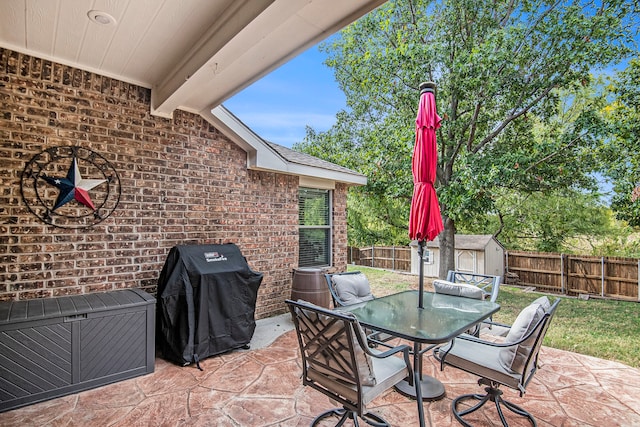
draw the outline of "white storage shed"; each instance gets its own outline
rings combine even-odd
[[[464,235],[456,234],[455,239],[455,269],[459,271],[480,274],[504,276],[504,256],[505,250],[501,243],[492,235]],[[427,242],[424,253],[424,273],[425,277],[439,278],[439,240],[437,236],[435,240]],[[410,243],[411,249],[411,274],[419,274],[418,244],[416,240]]]

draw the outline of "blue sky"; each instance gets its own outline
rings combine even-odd
[[[335,114],[346,107],[345,98],[333,76],[333,70],[323,64],[325,56],[315,45],[223,103],[229,110],[262,138],[290,148],[294,143],[304,140],[306,125],[318,131],[325,131],[335,123]]]

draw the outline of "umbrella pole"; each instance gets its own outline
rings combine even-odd
[[[418,308],[424,308],[423,302],[424,280],[424,260],[423,258],[424,248],[426,241],[420,239],[418,248],[419,264],[419,303]]]

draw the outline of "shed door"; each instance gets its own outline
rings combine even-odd
[[[477,265],[476,252],[469,250],[456,250],[456,269],[457,271],[473,273],[478,273]]]

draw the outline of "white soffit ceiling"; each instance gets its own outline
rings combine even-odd
[[[152,89],[152,113],[169,117],[176,108],[197,112],[211,109],[285,62],[381,4],[383,0],[76,0],[1,0],[0,5],[0,46],[140,85]],[[105,12],[116,21],[105,26],[91,21],[87,15],[91,10]]]

